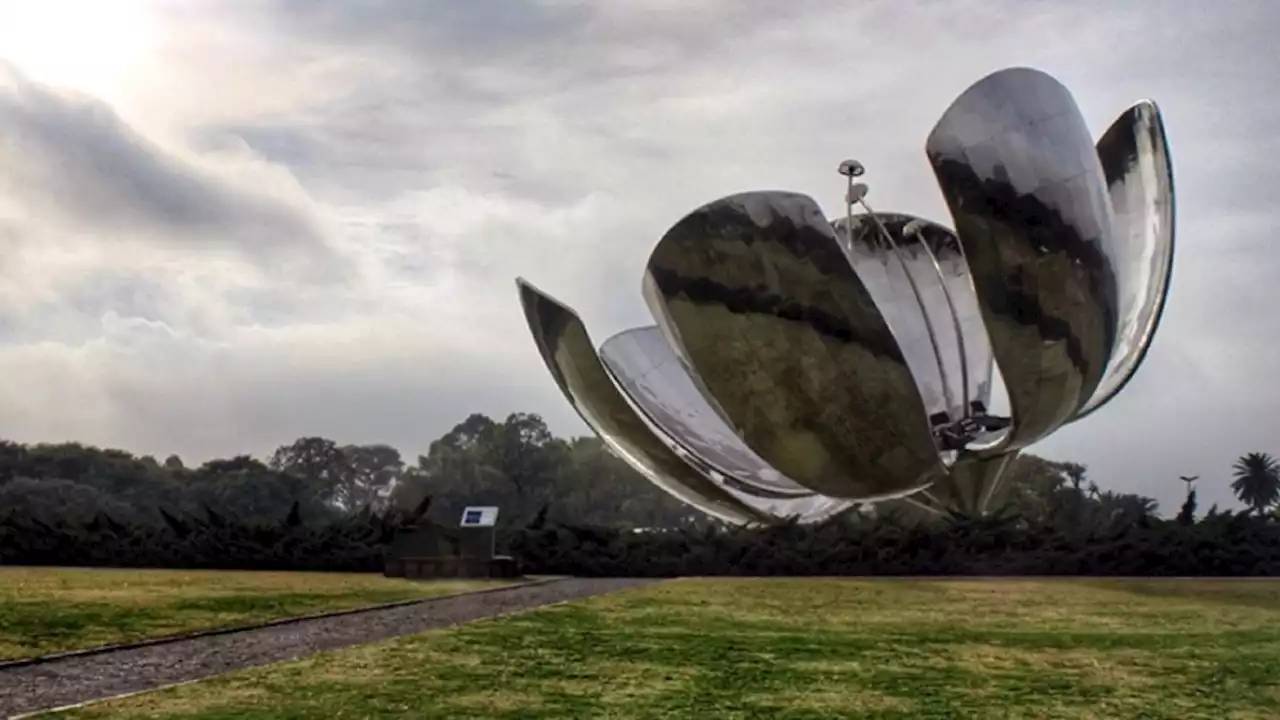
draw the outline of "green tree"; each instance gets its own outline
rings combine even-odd
[[[27,447],[21,444],[5,440],[0,440],[0,484],[22,476],[28,464]]]
[[[1280,466],[1272,456],[1266,453],[1253,452],[1240,457],[1233,466],[1233,480],[1231,487],[1238,499],[1258,515],[1262,515],[1280,499]]]
[[[674,527],[686,524],[702,515],[643,478],[628,464],[613,454],[597,436],[585,436],[571,439],[568,444],[568,463],[559,476],[557,490],[551,501],[551,516],[559,521],[577,524],[618,525],[635,528],[654,527]]]
[[[188,509],[212,509],[243,520],[277,521],[288,513],[295,502],[299,504],[300,511],[313,518],[331,513],[302,480],[272,469],[258,459],[245,455],[230,458],[211,460],[190,473],[183,505]]]
[[[55,524],[87,521],[101,513],[107,513],[117,520],[129,520],[137,518],[138,514],[134,507],[96,488],[69,480],[53,478],[36,479],[18,477],[0,487],[0,509],[21,517],[31,517]]]
[[[349,512],[367,507],[377,512],[384,510],[405,466],[398,450],[384,443],[360,446],[350,445],[340,449],[339,468],[334,489],[334,501],[337,506]]]
[[[473,414],[431,445],[427,456],[420,460],[420,471],[411,474],[413,482],[430,484],[430,494],[438,500],[432,507],[432,515],[451,522],[466,504],[493,504],[502,508],[500,517],[509,522],[527,521],[562,490],[567,452],[567,443],[553,435],[537,414],[513,413],[500,423],[482,415]],[[406,488],[405,496],[422,497],[426,490]],[[402,507],[407,503],[401,501],[396,504]]]
[[[492,504],[501,507],[499,523],[508,526],[520,526],[541,515],[552,520],[577,524],[643,527],[674,527],[699,514],[640,477],[628,464],[616,457],[594,436],[561,439],[551,433],[540,416],[515,412],[500,423],[480,414],[472,415],[431,444],[427,454],[419,457],[416,466],[404,468],[394,492],[393,506],[407,510],[428,495],[433,498],[429,516],[447,524],[456,522],[463,505]]]
[[[541,417],[535,414],[513,413],[503,423],[495,425],[486,438],[485,453],[489,463],[510,486],[522,503],[545,498],[564,466],[567,449],[565,442],[552,434]]]
[[[304,504],[317,501],[337,506],[338,487],[348,475],[347,463],[343,453],[334,441],[319,437],[302,437],[290,444],[277,448],[267,463],[270,469],[293,478],[296,483],[295,489],[299,498],[305,500]]]

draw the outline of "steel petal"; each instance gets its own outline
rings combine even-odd
[[[1111,354],[1117,315],[1116,279],[1110,261],[1115,249],[1112,212],[1102,168],[1084,122],[1069,92],[1048,74],[1019,67],[994,73],[965,91],[945,113],[926,141],[928,156],[956,224],[994,352],[1011,400],[1013,423],[1005,440],[990,451],[996,453],[1027,446],[1070,420],[1098,387]]]
[[[842,218],[832,224],[852,264],[886,319],[906,358],[931,417],[940,412],[946,412],[957,420],[976,402],[988,411],[992,386],[993,356],[963,251],[955,234],[946,227],[905,214],[883,212]],[[904,227],[913,222],[921,225],[920,233],[904,234]],[[909,271],[921,296],[918,301],[905,275]],[[891,237],[892,246],[882,236],[881,227]],[[852,232],[845,231],[852,219]],[[941,354],[934,354],[934,341]]]
[[[1175,205],[1171,158],[1160,112],[1154,101],[1142,101],[1118,118],[1097,143],[1097,152],[1106,178],[1115,219],[1116,243],[1111,261],[1115,268],[1119,303],[1119,325],[1110,362],[1101,382],[1074,419],[1080,419],[1104,405],[1120,391],[1140,366],[1155,334],[1170,286],[1174,251]]]
[[[745,484],[762,497],[785,498],[812,496],[814,493],[772,468],[746,445],[711,407],[694,384],[689,371],[677,358],[655,325],[624,331],[607,340],[600,349],[600,357],[625,394],[648,419],[690,453],[696,455],[718,471]]]
[[[694,461],[695,468],[703,464],[747,504],[779,518],[792,518],[801,523],[819,522],[851,509],[856,501],[819,496],[783,475],[763,461],[739,439],[711,407],[692,381],[688,368],[681,364],[656,326],[627,330],[607,340],[600,349],[600,357],[623,393],[642,414]]]
[[[730,196],[701,207],[682,219],[663,237],[651,255],[645,281],[645,297],[673,351],[694,370],[693,378],[722,417],[765,462],[807,488],[832,497],[876,500],[918,490],[920,479],[941,466],[920,395],[902,352],[868,292],[851,267],[817,204],[806,195],[778,192],[757,192]]]
[[[527,321],[541,355],[558,386],[589,427],[596,432],[605,444],[646,478],[680,500],[713,516],[739,524],[768,522],[771,517],[751,507],[682,460],[664,439],[652,430],[632,408],[610,379],[592,344],[584,324],[573,310],[540,291],[522,278],[517,283]]]

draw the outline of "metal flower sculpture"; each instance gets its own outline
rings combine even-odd
[[[1147,100],[1128,109],[1094,145],[1072,97],[1059,82],[1038,70],[1018,68],[996,72],[973,85],[952,104],[927,138],[926,152],[954,220],[955,230],[907,214],[874,212],[866,203],[861,164],[848,160],[839,167],[849,186],[845,214],[832,223],[805,194],[756,191],[729,196],[695,209],[667,232],[650,255],[642,290],[657,324],[623,331],[596,350],[576,313],[521,279],[517,281],[527,319],[545,363],[568,400],[611,449],[662,489],[714,516],[737,523],[818,522],[861,503],[900,497],[937,510],[987,513],[1007,463],[1021,449],[1100,408],[1118,393],[1138,368],[1156,330],[1168,289],[1173,251],[1174,205],[1170,159],[1158,108]],[[1008,393],[1009,414],[993,412],[991,394],[997,367]]]

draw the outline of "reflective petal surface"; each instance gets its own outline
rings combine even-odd
[[[972,517],[983,516],[1000,506],[1009,493],[1009,488],[1004,482],[1006,471],[1018,453],[1014,451],[991,457],[968,455],[961,457],[949,470],[947,474],[937,480],[924,490],[912,497],[927,507],[944,512],[957,512]]]
[[[655,483],[711,515],[741,523],[788,517],[816,523],[865,502],[897,499],[884,512],[985,515],[1012,500],[1009,467],[1020,450],[1105,405],[1124,388],[1144,359],[1160,320],[1171,282],[1175,206],[1171,159],[1160,111],[1152,101],[1138,102],[1114,122],[1095,145],[1070,93],[1055,79],[1032,68],[995,71],[967,89],[950,105],[927,138],[926,153],[954,221],[955,230],[905,214],[873,212],[866,202],[865,166],[853,158],[838,164],[847,190],[847,216],[829,223],[811,197],[783,191],[731,195],[694,210],[668,230],[650,256],[642,291],[658,325],[619,332],[596,353],[574,312],[519,281],[525,310],[544,359],[565,395],[610,447]],[[997,369],[1010,409],[991,408]]]
[[[807,196],[779,191],[733,195],[701,207],[682,219],[661,239],[650,258],[645,281],[645,297],[673,351],[692,368],[713,408],[763,461],[805,487],[836,498],[880,499],[912,492],[941,467],[919,391],[900,348],[863,283],[852,268],[817,204]]]
[[[965,259],[956,235],[945,227],[904,214],[880,213],[852,216],[852,232],[846,232],[847,218],[833,222],[838,239],[894,334],[915,377],[929,413],[947,412],[953,420],[962,416],[967,405],[978,401],[985,409],[990,407],[993,357]],[[919,233],[904,234],[904,228],[912,221],[921,225]],[[904,274],[911,274],[920,293],[919,302]],[[891,246],[883,236],[886,232],[893,241]],[[935,354],[934,342],[941,354]]]
[[[756,491],[762,497],[782,497],[813,496],[812,492],[778,472],[747,447],[711,407],[693,382],[688,371],[679,361],[657,327],[651,326],[624,331],[606,341],[600,349],[600,357],[623,391],[651,422],[675,440],[683,449],[699,457],[718,471],[745,484],[744,492]]]
[[[1073,418],[1098,387],[1110,357],[1116,332],[1117,286],[1111,259],[1116,253],[1111,205],[1101,165],[1083,119],[1068,91],[1052,77],[1035,70],[1019,68],[996,72],[967,89],[948,109],[927,139],[927,153],[955,222],[996,359],[1008,391],[1014,421],[1005,440],[990,451],[996,453],[1027,446]]]
[[[1082,418],[1102,406],[1119,392],[1139,367],[1153,338],[1166,300],[1171,276],[1174,245],[1174,191],[1171,160],[1162,120],[1155,102],[1145,101],[1137,104],[1116,120],[1097,143],[1097,151],[1105,176],[1114,212],[1116,241],[1111,259],[1116,271],[1119,326],[1110,363],[1100,384],[1074,419]]]
[[[573,311],[523,280],[517,280],[525,315],[539,351],[558,386],[586,423],[616,453],[646,478],[682,501],[712,516],[740,524],[770,521],[770,516],[747,505],[686,462],[638,416],[611,381],[599,359],[582,322]]]

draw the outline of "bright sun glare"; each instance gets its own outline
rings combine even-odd
[[[156,38],[153,18],[147,0],[0,0],[0,58],[13,64],[30,79],[46,84],[73,89],[109,100],[123,91],[129,75],[144,61]]]

